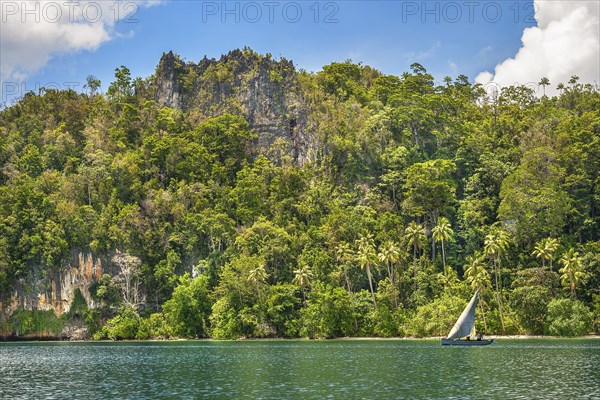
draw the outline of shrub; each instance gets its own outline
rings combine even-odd
[[[529,333],[536,334],[542,334],[544,329],[544,325],[547,314],[548,306],[551,296],[550,289],[540,286],[526,286],[513,289],[511,299],[520,323]]]
[[[120,310],[118,315],[108,321],[103,329],[107,337],[113,340],[132,339],[136,338],[136,337],[140,323],[140,319],[137,313],[132,308],[126,307],[120,308]]]
[[[136,336],[137,339],[145,340],[146,339],[165,339],[170,337],[171,333],[169,328],[166,322],[163,314],[159,313],[152,313],[148,318],[144,318],[140,320],[139,327]]]
[[[12,327],[13,332],[18,336],[34,335],[35,336],[59,336],[64,326],[64,322],[56,316],[53,310],[20,310],[13,313],[8,321]]]
[[[163,304],[163,314],[173,336],[191,338],[208,336],[208,318],[210,311],[210,303],[208,287],[208,277],[201,275],[192,280],[187,274],[180,278],[180,284],[175,289],[170,299]]]
[[[351,300],[348,294],[343,288],[339,287],[334,288],[328,285],[326,287],[321,284],[315,286],[311,292],[307,301],[307,307],[301,310],[302,320],[301,335],[312,338],[325,338],[345,336],[351,334],[353,327],[353,317]]]
[[[587,307],[580,301],[571,299],[554,299],[548,304],[547,325],[547,332],[552,335],[561,336],[581,336],[590,332],[591,328],[591,313]]]

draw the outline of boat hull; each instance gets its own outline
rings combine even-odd
[[[487,340],[463,340],[445,339],[441,339],[441,342],[442,346],[483,346],[492,344],[494,340],[493,339]]]

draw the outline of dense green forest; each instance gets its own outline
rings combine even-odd
[[[58,273],[74,249],[110,258],[115,274],[103,274],[90,289],[97,306],[92,308],[78,292],[69,312],[57,318],[52,311],[24,310],[0,317],[4,329],[34,330],[40,324],[59,331],[64,324],[84,324],[93,338],[190,338],[390,336],[445,336],[476,288],[481,292],[477,330],[490,334],[526,334],[579,335],[600,331],[600,92],[596,86],[580,84],[576,76],[563,83],[541,79],[540,86],[557,85],[560,95],[536,97],[530,87],[512,86],[491,94],[462,75],[439,83],[418,63],[400,76],[385,75],[370,67],[348,61],[329,64],[316,74],[294,69],[291,63],[243,49],[236,58],[205,65],[201,79],[189,72],[179,83],[187,90],[208,90],[235,79],[240,62],[252,68],[270,68],[268,77],[275,84],[292,76],[307,111],[305,128],[311,143],[305,144],[303,160],[289,153],[284,135],[260,147],[260,133],[234,103],[226,112],[207,112],[189,103],[183,108],[161,106],[156,100],[156,77],[133,78],[126,67],[120,67],[105,93],[99,93],[101,82],[89,76],[86,92],[46,90],[29,94],[0,112],[0,300],[6,301],[18,284]],[[217,104],[235,102],[235,98],[209,99]]]

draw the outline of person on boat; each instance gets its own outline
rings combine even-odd
[[[466,341],[470,341],[470,336],[466,336]]]
[[[477,340],[480,341],[483,339],[483,335],[484,334],[480,333],[478,334],[477,335]]]

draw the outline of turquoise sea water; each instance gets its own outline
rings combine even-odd
[[[492,345],[478,348],[442,347],[438,341],[394,340],[270,341],[211,341],[90,343],[0,343],[0,399],[181,399],[213,398],[234,399],[402,399],[406,398],[445,399],[600,399],[600,339],[535,339],[519,340],[501,339]]]

